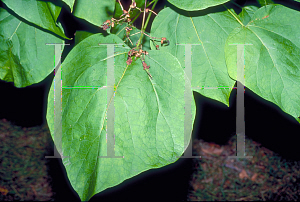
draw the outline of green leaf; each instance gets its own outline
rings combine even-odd
[[[1,34],[0,37],[0,79],[6,81],[10,82],[14,81],[13,76],[10,63],[10,59],[9,59],[11,54],[10,53],[11,44],[9,40],[6,40]],[[11,60],[14,60],[14,57],[11,57]],[[1,12],[1,8],[0,7],[0,12]],[[1,13],[0,14],[1,17]]]
[[[50,2],[33,0],[25,0],[27,1],[21,0],[2,0],[6,5],[9,8],[19,16],[28,21],[40,27],[50,31],[66,39],[70,38],[66,37],[63,31],[56,23],[56,22],[61,10],[61,6],[58,6]]]
[[[281,5],[268,5],[257,10],[253,16],[251,21],[245,26],[238,26],[229,36],[226,43],[225,50],[226,61],[230,78],[237,79],[237,47],[229,44],[253,44],[245,46],[245,81],[244,85],[263,98],[279,106],[285,112],[293,116],[299,121],[300,109],[300,37],[299,38],[300,27],[296,22],[300,21],[300,12],[285,7]]]
[[[53,71],[54,67],[54,46],[46,45],[46,43],[63,43],[63,40],[56,37],[51,34],[47,33],[25,23],[19,20],[4,9],[0,7],[0,42],[1,46],[0,51],[0,79],[9,82],[14,82],[15,87],[24,87],[41,81]]]
[[[263,6],[271,4],[273,4],[275,3],[271,0],[257,0],[260,5]]]
[[[74,10],[73,9],[73,14],[77,17],[81,18],[97,26],[98,26],[102,25],[105,21],[112,18],[115,6],[115,0],[96,1],[94,0],[79,0],[81,1],[76,1],[76,6]]]
[[[199,1],[191,0],[168,0],[169,2],[179,8],[184,10],[191,11],[202,10],[211,7],[219,5],[229,1],[230,0],[197,0]]]
[[[249,23],[250,22],[252,17],[254,14],[259,8],[255,6],[245,6],[247,7],[243,7],[241,12],[240,12],[238,16],[239,16],[239,18],[244,25]]]
[[[74,6],[75,0],[61,0],[64,2],[70,7],[71,13],[73,12],[73,8]]]
[[[92,35],[93,35],[93,33],[86,31],[76,31],[75,38],[75,43],[73,44],[77,45],[78,44],[86,38]]]
[[[151,36],[156,37],[166,37],[170,42],[169,46],[159,48],[170,53],[177,57],[180,62],[182,67],[185,67],[185,49],[184,44],[192,44],[192,54],[191,58],[192,74],[192,90],[196,91],[205,96],[219,101],[229,106],[229,97],[235,82],[229,76],[227,70],[225,61],[224,48],[227,37],[232,30],[239,25],[233,17],[226,11],[215,13],[190,17],[191,13],[187,12],[182,14],[177,13],[169,8],[164,8],[154,20],[151,30]],[[227,88],[215,89],[200,89],[204,86],[205,87],[225,87]],[[157,42],[159,45],[160,41]]]
[[[113,34],[105,37],[100,34],[95,34],[80,42],[69,54],[62,65],[62,124],[61,155],[71,157],[62,159],[66,169],[68,178],[83,202],[89,200],[93,195],[110,187],[115,186],[127,179],[147,170],[161,167],[175,162],[185,149],[184,138],[186,134],[189,142],[195,115],[195,104],[193,98],[191,102],[192,115],[189,122],[190,126],[185,127],[184,123],[185,117],[185,96],[192,96],[192,91],[185,92],[185,81],[189,90],[190,83],[177,59],[170,54],[159,51],[149,51],[149,55],[144,59],[150,67],[150,72],[154,80],[151,80],[143,68],[140,58],[127,67],[126,62],[130,48],[123,46],[115,47],[114,62],[114,86],[108,86],[107,65],[108,59],[112,57],[107,55],[107,49],[105,45],[98,45],[98,43],[105,44],[109,43],[123,44],[122,40]],[[97,158],[97,156],[107,156],[107,143],[106,136],[108,107],[107,103],[112,97],[107,98],[108,88],[114,89],[114,116],[115,156],[124,156],[124,158]],[[47,120],[55,145],[60,144],[54,137],[54,131],[56,127],[54,123],[54,105],[53,101],[54,87],[52,83],[48,101]]]

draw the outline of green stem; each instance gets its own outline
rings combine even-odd
[[[234,13],[224,5],[224,6],[233,17],[244,27],[245,25],[237,18],[239,17],[236,17]]]
[[[137,46],[138,48],[141,43],[144,33],[144,32],[146,29],[151,16],[152,12],[149,12],[145,25],[144,23],[144,19],[143,17],[143,22],[141,31],[141,35],[138,41]],[[155,2],[152,7],[151,10],[154,10],[155,7],[158,1],[159,0],[155,0]]]
[[[140,14],[137,14],[131,22],[133,24],[140,15],[142,13],[138,13]],[[154,0],[148,4],[147,7],[152,4],[155,0]]]
[[[141,32],[143,33],[145,23],[144,25],[144,23],[146,12],[145,12],[147,0],[145,0],[145,5],[143,14],[143,18]]]
[[[152,12],[150,12],[147,19],[145,25],[145,27],[144,32],[146,29],[151,16]],[[153,11],[158,1],[159,0],[156,0],[154,4],[153,5],[151,10]]]

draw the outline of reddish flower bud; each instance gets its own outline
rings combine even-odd
[[[103,24],[103,28],[102,26],[103,30],[107,31],[105,30],[109,28],[109,27],[106,23],[104,26]]]
[[[163,45],[163,44],[166,39],[167,38],[163,37],[161,39],[161,45]]]
[[[145,69],[149,69],[150,68],[150,64],[148,67],[147,65],[144,61],[142,62],[143,64],[144,69],[143,67],[144,71]]]
[[[129,56],[126,62],[127,65],[130,65],[132,62],[132,58],[130,57]]]

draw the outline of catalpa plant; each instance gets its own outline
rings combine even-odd
[[[234,1],[224,0],[212,0],[190,1],[173,0],[163,1],[160,6],[161,10],[155,8],[159,1],[133,0],[129,2],[117,0],[59,0],[55,1],[19,0],[2,0],[0,11],[0,79],[9,82],[13,82],[16,87],[25,87],[41,81],[54,71],[55,75],[48,97],[47,112],[47,122],[58,153],[54,153],[54,158],[62,158],[70,182],[82,201],[86,201],[96,194],[150,169],[162,167],[175,162],[184,152],[190,141],[196,111],[192,92],[194,91],[229,106],[229,96],[236,82],[240,82],[261,97],[277,105],[300,123],[300,25],[300,15],[299,11],[268,1],[258,1],[243,7]],[[71,38],[67,37],[61,24],[58,20],[62,7],[68,9],[70,13],[97,28],[99,33],[93,33],[86,31],[77,31],[74,37],[75,45],[61,62],[61,54]],[[244,78],[238,77],[237,68],[238,48],[242,46],[244,61]]]

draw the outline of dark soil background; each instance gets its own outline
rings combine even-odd
[[[192,173],[192,159],[179,159],[176,163],[162,168],[148,171],[128,180],[117,186],[106,190],[94,196],[90,201],[99,201],[103,202],[110,201],[185,201],[188,193],[189,183]],[[273,104],[262,99],[246,88],[245,93],[245,115],[246,135],[267,148],[277,153],[288,161],[300,161],[300,149],[298,141],[300,134],[300,124],[292,117],[286,114]],[[53,73],[42,82],[31,86],[19,89],[14,87],[11,83],[0,81],[0,119],[4,118],[16,125],[24,127],[31,127],[46,124],[47,95],[53,78]],[[226,144],[229,139],[235,134],[236,100],[236,90],[233,90],[231,95],[229,108],[222,104],[194,92],[197,108],[197,114],[194,126],[193,139],[202,139],[208,142],[213,142],[217,144]],[[52,179],[52,188],[55,193],[54,201],[80,201],[78,195],[71,187],[60,159],[48,159],[49,174]],[[74,31],[79,29],[72,17],[64,13],[61,15],[72,25],[66,36],[70,37]],[[50,150],[45,152],[52,157],[54,145],[52,140]],[[64,58],[73,43],[71,40],[71,46],[66,46],[66,50],[63,54]]]

